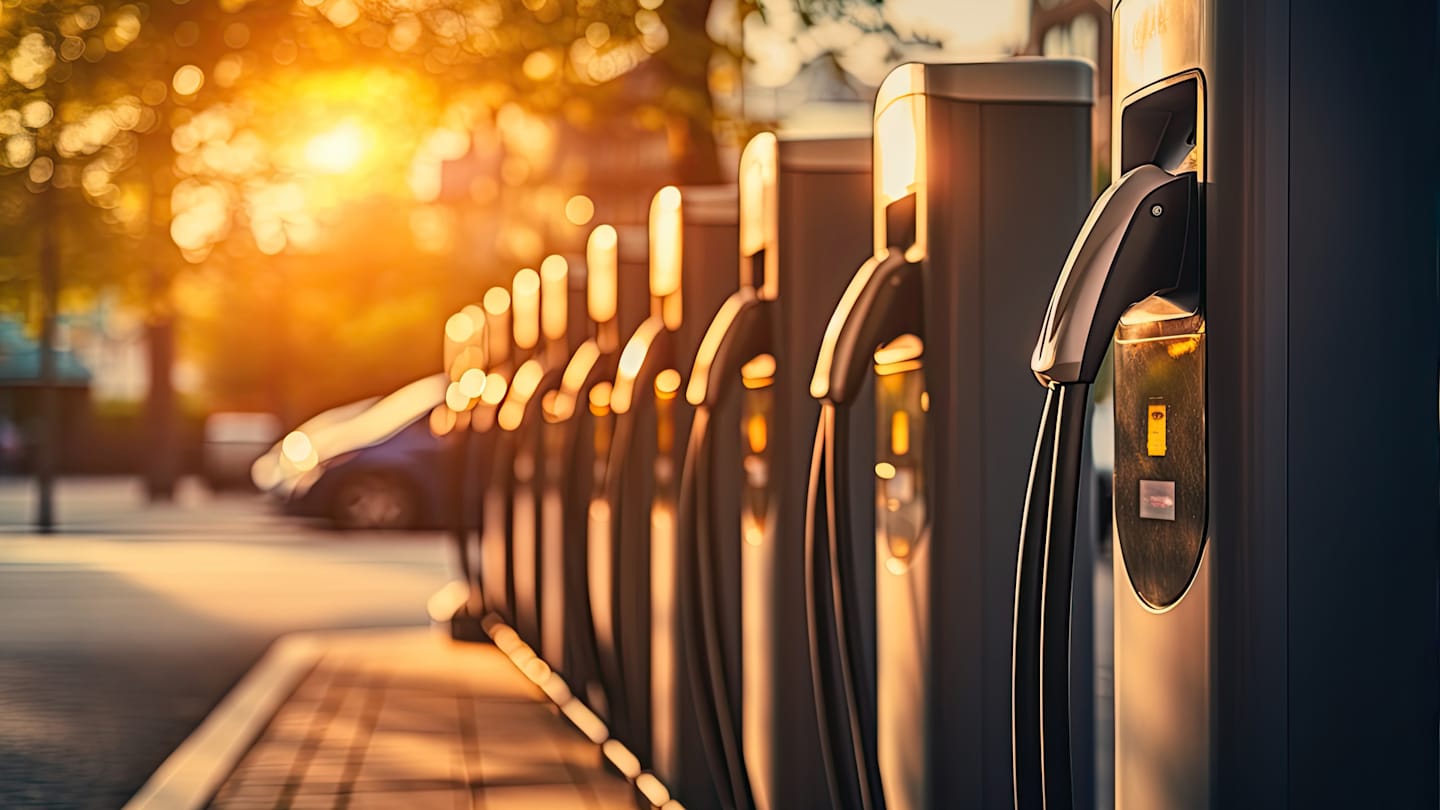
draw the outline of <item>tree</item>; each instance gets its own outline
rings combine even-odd
[[[178,310],[228,289],[230,303],[245,295],[319,313],[311,320],[283,317],[261,334],[287,371],[271,381],[283,398],[290,396],[289,372],[325,379],[324,363],[288,351],[320,334],[346,334],[346,322],[365,321],[372,342],[410,333],[398,314],[377,320],[342,308],[378,306],[380,290],[394,313],[446,312],[479,289],[458,282],[446,263],[488,261],[488,284],[514,268],[505,264],[548,247],[552,236],[533,224],[558,215],[573,183],[574,148],[559,149],[563,137],[632,127],[649,132],[669,151],[669,182],[717,182],[722,176],[716,141],[717,119],[737,142],[750,134],[744,121],[724,121],[733,111],[716,109],[717,66],[730,65],[730,88],[738,88],[739,20],[759,14],[760,6],[741,1],[732,21],[716,20],[710,0],[307,0],[195,0],[133,5],[114,0],[22,0],[8,13],[0,47],[11,81],[0,87],[0,165],[10,176],[0,184],[0,226],[45,223],[10,245],[21,256],[0,260],[0,271],[31,256],[44,268],[66,264],[66,278],[122,287],[146,308],[152,371],[148,401],[151,493],[163,497],[173,481],[175,395],[169,384]],[[493,209],[500,233],[514,242],[476,258],[473,245],[445,243],[476,223],[458,224],[454,201],[441,195],[446,161],[480,153],[495,156],[465,194],[480,200],[485,182],[509,185],[510,203]],[[369,163],[326,168],[326,160],[378,132]],[[212,370],[238,400],[257,375],[232,363]],[[201,345],[220,351],[225,307],[210,306]],[[873,8],[863,0],[832,0],[803,19],[807,27],[843,7]],[[429,303],[405,284],[431,286]],[[235,338],[255,324],[231,320]]]
[[[44,532],[54,528],[53,491],[59,431],[55,373],[55,332],[62,268],[61,227],[81,208],[59,198],[79,195],[97,210],[110,211],[117,220],[126,216],[125,202],[111,178],[133,158],[138,144],[137,134],[147,123],[144,105],[128,85],[109,71],[116,58],[134,43],[143,25],[139,7],[116,0],[24,0],[6,8],[6,24],[0,31],[0,51],[8,80],[0,85],[0,130],[5,136],[0,162],[6,187],[3,192],[12,222],[25,223],[34,233],[40,307],[40,379],[42,403],[34,440],[38,490],[36,526]]]

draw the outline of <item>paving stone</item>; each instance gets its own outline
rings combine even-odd
[[[547,810],[591,810],[592,804],[578,788],[572,785],[527,785],[510,787],[485,787],[480,793],[480,803],[487,810],[536,810],[541,807]]]
[[[486,645],[461,645],[421,632],[377,631],[373,633],[336,633],[324,637],[329,646],[321,664],[308,674],[219,792],[213,806],[222,810],[256,807],[339,810],[382,808],[461,810],[521,808],[540,810],[635,810],[636,791],[605,766],[599,749],[564,720],[552,704],[496,648]]]
[[[345,794],[303,794],[295,796],[289,803],[289,810],[333,810],[341,806],[346,800]]]
[[[471,796],[470,791],[462,789],[444,790],[402,791],[365,793],[350,794],[346,810],[396,810],[400,808],[407,810],[471,810]],[[531,810],[550,807],[544,804],[530,804]]]
[[[604,784],[590,783],[595,810],[638,810],[649,807],[648,802],[644,800],[632,786],[622,780],[607,780]]]

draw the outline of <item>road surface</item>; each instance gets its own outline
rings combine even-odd
[[[30,533],[31,493],[28,482],[0,482],[0,807],[113,808],[121,806],[281,633],[307,629],[417,625],[426,623],[425,599],[449,577],[449,552],[440,534],[347,534],[301,525],[270,513],[258,496],[213,496],[187,482],[174,505],[146,507],[138,484],[127,479],[62,481],[57,508],[62,532],[45,537]]]

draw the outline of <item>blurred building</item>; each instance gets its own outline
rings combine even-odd
[[[1054,57],[1071,57],[1089,61],[1095,68],[1096,81],[1092,136],[1097,191],[1108,185],[1110,178],[1110,166],[1112,95],[1111,89],[1112,31],[1109,0],[1031,0],[1029,39],[1022,54]]]
[[[0,473],[14,473],[29,469],[42,424],[42,409],[48,406],[42,395],[40,345],[25,333],[24,325],[12,319],[0,319]],[[54,379],[62,429],[58,457],[62,460],[75,458],[84,440],[75,427],[89,423],[91,374],[70,349],[62,345],[54,351]]]

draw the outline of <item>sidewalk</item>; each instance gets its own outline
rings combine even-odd
[[[629,782],[606,764],[600,747],[579,732],[504,652],[489,644],[460,644],[429,628],[302,634],[281,640],[192,737],[160,768],[127,808],[155,810],[282,808],[501,810],[517,808],[627,810],[645,805]]]

